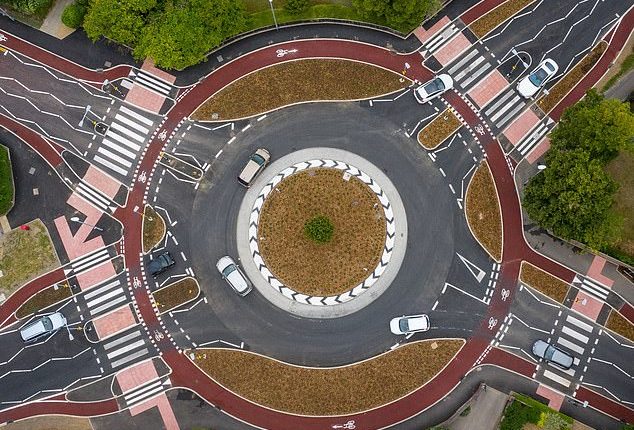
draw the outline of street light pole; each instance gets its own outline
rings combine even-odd
[[[68,325],[68,323],[66,323],[65,326],[67,329],[69,335],[69,339],[70,341],[74,340],[74,336],[72,334]]]
[[[78,127],[82,127],[83,125],[83,123],[88,113],[89,111],[90,113],[91,106],[89,105],[87,105],[85,109],[85,111],[78,125]]]
[[[269,0],[269,2],[273,17],[275,25],[276,30],[278,30],[278,25],[275,14],[273,6],[273,0]]]
[[[103,231],[103,229],[94,225],[84,222],[79,219],[79,217],[71,217],[70,220],[78,223],[87,225],[93,228],[94,229],[101,231]]]

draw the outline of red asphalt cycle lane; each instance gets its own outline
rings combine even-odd
[[[63,396],[59,396],[52,400],[37,401],[14,407],[0,412],[0,423],[15,421],[37,415],[65,415],[89,417],[110,414],[118,411],[118,405],[116,400],[112,399],[94,402],[81,402],[67,401]]]
[[[87,68],[57,55],[1,29],[0,33],[8,39],[4,41],[0,41],[0,45],[26,56],[44,65],[49,66],[78,80],[83,80],[99,88],[105,79],[111,80],[127,77],[132,67],[128,65],[119,65],[100,71]]]

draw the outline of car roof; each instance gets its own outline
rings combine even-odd
[[[429,326],[429,320],[427,315],[412,315],[414,316],[409,316],[403,317],[408,320],[409,330],[413,331],[416,330],[426,330]]]

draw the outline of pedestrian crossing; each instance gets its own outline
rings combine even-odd
[[[110,198],[105,195],[99,190],[90,186],[83,182],[79,182],[75,190],[81,196],[104,212],[112,212],[116,209],[117,205],[110,200]]]
[[[89,254],[77,258],[70,262],[70,267],[64,269],[64,272],[67,277],[72,276],[76,276],[89,270],[111,259],[108,248],[101,248]]]
[[[555,122],[548,116],[546,121],[539,124],[539,126],[534,129],[532,133],[525,137],[520,142],[515,148],[520,154],[521,154],[522,158],[529,154],[538,144],[542,139],[550,130]]]
[[[604,301],[606,300],[610,292],[609,288],[605,286],[591,278],[576,274],[572,284],[577,288],[587,293]]]
[[[93,289],[89,290],[83,297],[85,301],[91,317],[95,317],[99,314],[119,306],[123,303],[128,301],[128,298],[122,285],[120,280],[116,279],[105,284]]]
[[[432,55],[442,47],[448,41],[460,30],[454,23],[450,23],[450,24],[437,34],[425,42],[422,46],[419,51],[424,57],[428,57]]]
[[[488,54],[480,51],[478,45],[469,51],[454,64],[447,69],[447,73],[454,79],[454,85],[461,88],[463,92],[467,90],[478,83],[478,79],[484,77],[486,73],[490,72],[493,68],[491,62],[487,60]]]
[[[94,156],[94,161],[107,168],[121,175],[126,176],[132,170],[137,157],[145,146],[147,137],[153,129],[153,121],[134,111],[125,106],[121,105],[118,110],[103,139]]]
[[[124,393],[123,397],[126,407],[132,407],[164,393],[167,387],[171,386],[171,383],[168,377],[163,378],[158,378],[147,382]]]
[[[484,114],[494,126],[500,129],[507,125],[526,105],[525,99],[516,92],[514,88],[508,88],[499,96],[495,102],[489,105],[485,106]]]
[[[106,357],[112,369],[118,368],[132,361],[145,356],[149,353],[148,345],[145,337],[140,329],[132,329],[134,330],[118,336],[113,340],[109,340],[103,344]]]
[[[575,378],[581,380],[578,374],[580,359],[585,353],[594,329],[593,326],[572,315],[567,315],[562,326],[560,333],[554,343],[556,347],[573,356],[573,366],[569,369],[564,369],[548,362],[544,369],[543,376],[548,379],[566,388],[570,388]]]
[[[173,87],[170,83],[158,77],[143,70],[136,70],[138,71],[131,70],[129,74],[135,84],[139,85],[149,90],[159,94],[165,97],[169,97]]]

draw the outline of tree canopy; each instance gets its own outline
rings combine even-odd
[[[95,41],[103,36],[120,43],[133,47],[140,38],[145,27],[149,13],[155,8],[157,4],[156,0],[93,0],[90,4],[89,10],[84,18],[83,26],[86,33],[91,40]]]
[[[434,14],[441,8],[441,0],[353,0],[353,5],[360,15],[365,18],[384,20],[387,25],[395,29],[408,30],[422,23],[425,18]]]

